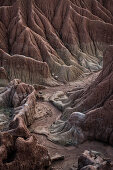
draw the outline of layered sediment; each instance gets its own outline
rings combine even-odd
[[[113,94],[112,96],[113,78],[112,80],[113,71],[112,67],[113,63],[113,46],[109,46],[105,52],[104,51],[103,69],[94,81],[89,83],[89,85],[84,85],[79,88],[77,88],[66,94],[68,95],[67,99],[63,100],[65,99],[58,100],[58,96],[50,99],[51,102],[61,110],[63,111],[63,113],[60,119],[55,124],[54,123],[50,129],[50,134],[49,138],[55,142],[57,142],[65,145],[68,144],[73,144],[75,145],[83,142],[86,140],[90,139],[97,140],[108,143],[112,145],[113,145],[113,111],[112,113],[113,107],[112,100]]]
[[[23,170],[38,169],[42,170],[49,166],[51,161],[47,149],[37,143],[36,137],[29,132],[27,126],[31,125],[35,117],[36,96],[36,92],[34,88],[38,89],[37,84],[54,86],[61,82],[60,81],[64,83],[77,80],[85,73],[99,72],[95,73],[94,80],[91,79],[85,80],[83,85],[81,80],[80,87],[66,93],[66,95],[58,92],[50,98],[50,102],[60,110],[63,112],[59,120],[52,124],[52,125],[46,134],[51,141],[64,145],[78,145],[90,139],[97,140],[113,145],[113,75],[113,0],[42,0],[1,0],[0,3],[0,87],[6,86],[0,89],[0,170],[6,170],[19,169]],[[97,165],[95,160],[92,164],[88,164],[86,168],[95,169]],[[100,169],[105,169],[106,165],[103,159],[99,163]],[[91,154],[88,152],[82,156],[92,161]],[[84,169],[85,164],[81,168],[81,159],[79,169]]]
[[[2,124],[3,126],[1,127],[2,132],[0,132],[0,169],[2,170],[6,170],[6,169],[10,170],[15,169],[19,170],[19,169],[23,170],[38,169],[42,170],[49,166],[51,161],[48,152],[46,148],[38,144],[37,141],[36,137],[30,134],[29,129],[28,131],[27,126],[31,125],[34,119],[36,102],[36,92],[34,88],[30,85],[23,83],[19,80],[15,79],[1,92],[0,97],[0,107],[11,107],[13,108],[12,112],[12,116],[10,120],[7,120],[7,124],[9,124],[9,128],[8,126],[6,130],[6,125]],[[0,120],[4,122],[4,119]]]
[[[0,4],[0,61],[0,67],[4,67],[7,73],[10,80],[17,78],[22,79],[22,81],[29,83],[35,83],[39,82],[44,83],[48,78],[49,80],[47,82],[51,83],[55,81],[50,77],[52,76],[53,78],[63,82],[76,80],[79,76],[85,72],[96,71],[101,69],[102,67],[103,50],[109,45],[113,43],[113,14],[112,10],[113,2],[111,1],[107,2],[94,0],[92,1],[88,0],[78,1],[68,0],[64,1],[54,0],[43,1],[31,0],[16,0],[14,1],[1,1]],[[25,78],[25,73],[27,75]]]

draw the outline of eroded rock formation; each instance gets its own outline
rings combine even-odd
[[[37,61],[29,57],[24,57],[26,56],[16,54],[16,55],[11,56],[3,51],[1,49],[0,51],[0,68],[3,68],[5,73],[6,73],[7,77],[7,79],[4,77],[5,80],[13,80],[15,78],[21,78],[22,81],[31,84],[37,83],[36,84],[39,82],[41,84],[53,85],[57,83],[51,78],[49,68],[46,62]],[[1,79],[3,79],[2,76],[3,75],[0,75]],[[3,82],[2,84],[4,85]]]
[[[0,67],[0,86],[6,86],[7,85],[9,81],[8,80],[8,76],[6,70],[2,67]]]
[[[79,157],[78,162],[78,169],[76,170],[112,170],[112,167],[110,159],[104,158],[102,154],[98,152],[94,151],[87,151],[87,150]]]
[[[37,144],[37,141],[35,137],[31,135],[27,128],[33,121],[35,113],[35,108],[36,96],[34,88],[38,89],[35,84],[56,85],[58,82],[56,80],[64,82],[76,80],[84,73],[100,70],[103,65],[103,69],[94,81],[86,85],[86,84],[70,92],[63,99],[62,94],[59,101],[57,94],[49,100],[63,112],[61,119],[54,123],[46,134],[50,140],[65,145],[76,145],[90,139],[96,139],[113,145],[113,102],[112,98],[113,86],[113,46],[109,46],[113,44],[113,0],[37,0],[1,0],[0,3],[0,86],[4,86],[8,84],[10,80],[17,78],[22,80],[24,84],[19,80],[14,80],[5,88],[0,91],[0,109],[9,108],[12,110],[5,115],[0,113],[0,130],[2,131],[0,134],[0,169],[3,170],[10,169],[8,170],[16,169],[18,170],[43,169],[50,164],[50,159],[47,150],[43,147]],[[33,86],[26,84],[25,83],[34,84]]]
[[[49,166],[50,164],[50,158],[48,154],[48,151],[42,146],[37,143],[37,140],[35,136],[31,135],[27,127],[29,125],[32,123],[34,118],[35,112],[36,99],[35,94],[36,93],[33,87],[33,86],[23,83],[19,80],[15,79],[1,92],[0,97],[0,108],[5,107],[11,107],[13,108],[12,115],[12,119],[7,120],[7,125],[10,120],[9,128],[8,126],[6,130],[5,124],[2,128],[2,132],[0,132],[0,169],[3,170],[10,170],[15,169],[20,170],[18,169],[25,170],[33,170],[38,169],[42,170]]]
[[[71,81],[76,79],[85,72],[91,71],[95,71],[99,70],[102,66],[103,50],[109,45],[113,44],[113,9],[112,11],[113,4],[112,0],[108,1],[96,0],[85,0],[81,1],[77,0],[42,0],[17,0],[11,1],[1,1],[0,4],[0,67],[4,67],[7,73],[10,80],[18,78],[25,82],[30,83],[39,83],[53,84],[55,83],[51,77],[51,75],[56,79],[63,82],[67,81]]]
[[[62,113],[61,119],[51,126],[50,130],[51,134],[49,135],[50,139],[56,142],[58,142],[62,144],[78,144],[83,142],[88,139],[98,140],[104,142],[106,142],[112,145],[113,145],[113,93],[113,46],[109,46],[105,52],[104,51],[103,69],[95,80],[88,85],[88,87],[86,86],[81,87],[76,89],[76,88],[68,94],[68,99],[63,100],[59,101],[52,98],[51,97],[51,102],[60,109],[64,110],[63,115]]]

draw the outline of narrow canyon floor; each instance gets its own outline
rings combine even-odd
[[[34,123],[29,127],[29,129],[31,132],[31,133],[35,135],[38,141],[38,143],[46,147],[48,150],[51,157],[55,156],[56,154],[60,155],[64,155],[64,160],[61,160],[53,162],[49,170],[75,170],[77,169],[78,157],[86,150],[92,150],[97,151],[103,154],[105,158],[110,158],[112,162],[113,160],[113,148],[107,144],[96,141],[87,141],[84,143],[80,145],[76,146],[62,146],[49,141],[45,135],[41,135],[36,132],[37,128],[38,130],[44,128],[46,128],[45,129],[50,127],[53,122],[54,122],[61,116],[62,112],[60,111],[51,104],[48,100],[48,98],[52,96],[55,92],[59,91],[63,91],[64,92],[69,91],[76,87],[80,86],[80,84],[84,83],[84,79],[80,80],[77,80],[79,81],[71,83],[65,85],[61,85],[57,87],[47,87],[47,89],[41,90],[41,94],[44,96],[45,100],[37,100],[37,104],[36,109],[37,112]],[[92,75],[88,76],[87,81],[88,83],[94,79],[95,73],[92,77]]]

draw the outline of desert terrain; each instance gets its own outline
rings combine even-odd
[[[0,170],[91,170],[113,170],[113,1],[111,0],[20,0],[0,0]]]

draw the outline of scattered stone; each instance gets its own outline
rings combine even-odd
[[[65,156],[64,158],[64,155],[61,155],[57,154],[51,158],[51,160],[52,162],[62,160],[64,160]]]
[[[47,87],[42,85],[34,84],[33,87],[34,87],[36,91],[47,89]]]
[[[79,157],[78,162],[78,169],[76,170],[112,170],[112,167],[110,159],[104,159],[102,154],[98,152],[94,151],[87,151],[87,150]]]
[[[54,76],[55,79],[58,79],[58,76]]]

